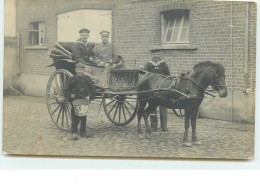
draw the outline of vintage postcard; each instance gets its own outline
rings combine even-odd
[[[254,159],[255,119],[256,51],[256,27],[257,7],[255,2],[243,1],[148,0],[23,0],[5,0],[4,74],[3,121],[3,153],[8,155],[61,156],[151,158],[222,159]]]

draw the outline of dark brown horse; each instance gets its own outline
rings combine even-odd
[[[156,74],[150,74],[139,83],[138,88],[138,92],[148,92],[138,94],[138,100],[140,101],[140,105],[137,113],[138,117],[138,125],[137,130],[138,136],[141,140],[143,137],[141,126],[141,118],[143,117],[145,122],[146,128],[146,137],[149,139],[151,136],[151,129],[148,123],[148,118],[150,113],[151,113],[159,106],[165,107],[170,109],[175,108],[180,108],[185,109],[185,131],[183,141],[185,146],[191,146],[188,140],[188,131],[191,119],[192,133],[192,142],[198,145],[202,144],[198,140],[196,133],[196,118],[199,107],[203,99],[206,88],[210,85],[218,92],[220,97],[227,97],[227,88],[225,82],[225,71],[224,67],[220,64],[215,63],[208,61],[206,62],[202,62],[194,66],[192,73],[183,74],[177,77],[167,76],[169,77]],[[148,106],[146,109],[144,108],[148,102]],[[150,92],[154,90],[154,92]]]

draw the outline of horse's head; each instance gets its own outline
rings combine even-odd
[[[210,84],[213,88],[213,89],[219,92],[219,96],[222,97],[226,97],[228,93],[227,92],[227,87],[225,81],[225,70],[223,66],[223,65],[215,63],[208,61],[204,62],[202,62],[194,66],[193,71],[192,77],[195,78],[197,78],[199,82],[197,83],[200,84],[203,88],[207,88]]]
[[[214,88],[213,89],[219,92],[219,96],[222,97],[226,97],[228,93],[227,91],[227,87],[225,81],[225,71],[224,67],[220,64],[214,64],[217,66],[213,67],[213,73],[211,83],[210,85]]]

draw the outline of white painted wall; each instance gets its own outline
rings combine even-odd
[[[78,10],[65,13],[59,14],[57,18],[57,35],[58,41],[63,41],[72,42],[76,41],[79,37],[79,35],[78,31],[83,28],[86,28],[90,30],[90,35],[88,41],[91,42],[97,42],[97,43],[101,42],[100,35],[100,31],[105,30],[107,30],[111,32],[112,16],[112,11],[110,10],[103,10],[85,9],[81,9],[83,10]]]
[[[16,21],[15,23],[16,10],[15,6],[16,0],[5,0],[5,11],[4,15],[5,17],[4,32],[4,36],[7,37],[15,37],[16,35]]]

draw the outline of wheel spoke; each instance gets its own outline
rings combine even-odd
[[[131,116],[131,114],[129,110],[125,104],[124,102],[123,104],[125,107],[129,115]]]
[[[121,104],[123,103],[119,103],[119,122],[120,124],[121,116]]]
[[[57,80],[57,74],[54,78],[54,82],[55,82],[57,88],[59,88],[59,86]]]
[[[64,108],[62,108],[62,127],[64,127]]]
[[[54,95],[49,93],[48,95],[51,96],[51,97],[56,99],[58,97]]]
[[[125,100],[125,102],[129,105],[134,109],[135,109],[135,107],[129,103],[129,102]]]
[[[63,83],[61,77],[61,75],[59,74],[57,74],[58,81],[59,83],[59,87],[62,88],[63,87]]]
[[[49,105],[58,104],[56,101],[55,102],[49,103],[47,104]]]
[[[68,128],[69,126],[68,121],[69,123],[68,119],[68,117],[67,113],[68,115],[67,110],[67,106],[65,109],[66,124]]]
[[[115,101],[117,100],[112,100],[112,101],[105,105],[106,106],[107,106],[114,102]]]
[[[56,122],[57,124],[62,110],[62,107],[61,107],[56,120]]]
[[[65,87],[67,80],[67,76],[68,75],[64,74],[64,80],[63,78],[64,83],[63,83]]]
[[[53,116],[54,114],[58,109],[61,105],[59,104],[56,108],[52,113]]]
[[[124,121],[126,121],[126,117],[124,109],[124,105],[123,107],[124,104],[122,102],[122,110],[124,117]]]
[[[115,117],[119,106],[119,102],[118,105],[116,108],[114,115],[113,120],[115,120]]]
[[[108,113],[109,116],[111,112],[118,103],[119,102],[116,102]]]

